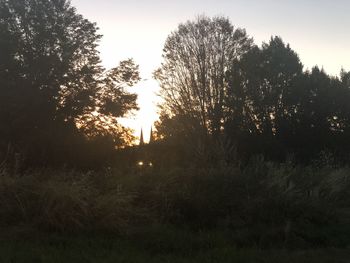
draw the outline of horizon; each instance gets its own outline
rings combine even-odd
[[[207,1],[201,2],[196,0],[169,2],[154,0],[141,2],[133,0],[127,2],[104,0],[98,2],[90,0],[72,0],[71,2],[78,12],[91,21],[96,22],[99,29],[99,33],[103,35],[99,48],[102,64],[107,69],[115,66],[123,59],[132,58],[139,65],[142,80],[129,90],[138,94],[139,111],[135,115],[119,120],[122,124],[134,130],[134,135],[138,137],[142,127],[145,138],[149,138],[149,131],[158,117],[156,104],[161,101],[156,94],[159,89],[158,83],[152,78],[153,71],[159,67],[162,61],[162,52],[164,43],[168,35],[177,28],[179,24],[193,19],[197,16],[203,14],[213,17],[218,15],[228,17],[234,26],[246,29],[248,35],[253,37],[255,44],[260,45],[269,40],[273,36],[281,36],[284,42],[290,44],[291,48],[298,54],[305,70],[310,69],[315,66],[322,68],[330,75],[338,75],[341,69],[350,70],[350,52],[345,51],[350,45],[350,36],[344,34],[344,30],[350,26],[350,20],[347,15],[350,10],[350,3],[344,0],[333,3],[324,0],[304,2],[300,0],[279,2],[269,0],[264,2],[253,0],[248,3],[242,0],[230,1]]]

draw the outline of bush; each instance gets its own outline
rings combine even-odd
[[[208,167],[137,168],[125,171],[109,169],[98,172],[87,172],[48,170],[29,171],[21,175],[11,175],[3,170],[0,179],[0,223],[5,226],[26,225],[52,231],[89,231],[94,230],[126,234],[131,233],[136,229],[145,228],[149,225],[167,225],[195,232],[210,231],[222,231],[230,233],[230,240],[238,246],[257,246],[262,248],[277,247],[336,246],[346,247],[350,242],[350,230],[348,226],[350,221],[349,203],[350,199],[349,168],[313,167],[294,166],[290,164],[276,164],[267,162],[261,156],[250,161],[247,166],[241,169],[233,166],[223,165]]]
[[[98,173],[84,173],[64,171],[42,170],[20,175],[11,175],[4,172],[0,178],[0,219],[3,224],[8,225],[16,225],[25,224],[35,226],[42,229],[58,231],[70,231],[100,229],[104,229],[122,232],[133,219],[138,209],[134,206],[133,201],[135,194],[123,190],[122,186],[118,185],[111,185],[108,176],[104,176]],[[99,180],[99,185],[95,182]]]

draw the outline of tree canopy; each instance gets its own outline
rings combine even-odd
[[[252,46],[252,39],[247,35],[245,31],[239,28],[234,28],[228,19],[223,17],[217,17],[211,18],[204,16],[200,16],[194,21],[190,21],[179,25],[178,29],[169,35],[164,46],[163,55],[164,61],[161,66],[155,73],[155,77],[160,83],[162,97],[165,101],[163,108],[163,114],[168,115],[184,115],[188,119],[197,120],[204,133],[208,133],[216,134],[220,131],[225,112],[224,107],[228,87],[226,79],[226,72],[230,67],[234,60],[241,58]]]
[[[282,160],[291,155],[301,161],[309,161],[322,151],[338,152],[343,158],[350,146],[345,137],[349,134],[350,114],[348,102],[350,98],[349,73],[342,71],[339,77],[333,77],[316,67],[309,71],[305,71],[297,53],[279,37],[272,37],[269,42],[256,46],[243,29],[234,29],[229,20],[221,17],[210,18],[200,17],[195,20],[179,25],[178,29],[169,35],[164,47],[163,57],[164,61],[154,75],[160,84],[164,102],[162,106],[160,121],[157,125],[159,133],[165,138],[182,141],[192,134],[192,138],[201,138],[203,133],[230,144],[234,144],[241,158],[249,158],[254,155],[261,154],[275,160]],[[212,144],[208,142],[207,135],[204,144],[213,149]]]
[[[83,136],[112,136],[114,143],[121,145],[126,143],[124,134],[125,130],[116,121],[116,117],[121,117],[131,110],[137,109],[136,100],[136,95],[128,93],[124,88],[134,85],[139,79],[138,66],[131,60],[122,61],[116,68],[106,71],[101,65],[97,47],[101,36],[96,25],[77,13],[75,8],[71,6],[69,1],[63,0],[18,0],[12,1],[0,0],[0,96],[1,142],[3,150],[9,144],[27,156],[31,154],[46,157],[49,153],[57,152],[61,147],[51,145],[63,141],[84,141]]]
[[[339,76],[331,76],[317,67],[306,71],[296,52],[279,37],[273,37],[267,42],[258,47],[244,29],[234,27],[228,18],[200,16],[193,20],[181,24],[167,38],[163,52],[163,62],[154,74],[160,85],[160,93],[164,102],[161,106],[160,120],[157,124],[158,137],[173,142],[171,149],[182,147],[180,156],[193,156],[193,152],[213,152],[220,148],[223,156],[232,156],[234,147],[241,159],[248,159],[255,154],[262,154],[268,158],[280,160],[292,155],[303,161],[308,161],[324,150],[335,152],[344,157],[350,149],[350,144],[347,139],[350,134],[350,73],[343,70]],[[102,67],[97,47],[101,38],[97,25],[84,18],[67,0],[0,0],[0,160],[11,151],[18,153],[29,163],[64,163],[68,160],[89,163],[83,160],[107,159],[117,147],[122,148],[133,141],[133,137],[129,129],[120,125],[116,119],[138,109],[136,95],[127,90],[140,80],[139,69],[132,59],[123,60],[114,68],[107,70]]]

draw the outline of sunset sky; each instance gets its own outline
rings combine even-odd
[[[350,27],[350,1],[345,0],[221,0],[127,0],[72,0],[72,5],[76,7],[79,13],[88,19],[97,23],[103,37],[99,48],[103,65],[108,69],[117,65],[119,61],[128,58],[133,58],[140,66],[142,81],[131,90],[139,95],[140,110],[135,116],[123,121],[124,124],[134,129],[137,136],[142,126],[147,139],[150,127],[157,118],[156,108],[158,84],[152,78],[152,72],[160,65],[163,46],[167,36],[171,31],[176,30],[178,24],[202,14],[210,16],[220,15],[229,17],[233,25],[246,29],[248,34],[254,38],[256,44],[260,45],[262,41],[268,41],[272,34],[281,36],[299,55],[305,69],[310,68],[315,65],[322,67],[330,74],[337,75],[342,67],[346,70],[350,70],[350,35],[347,31]]]

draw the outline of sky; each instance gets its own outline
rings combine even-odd
[[[76,7],[78,12],[91,21],[96,22],[103,36],[99,47],[102,63],[107,69],[118,65],[119,61],[132,57],[140,67],[142,81],[128,91],[138,93],[138,102],[140,109],[137,113],[121,121],[125,125],[135,130],[135,135],[139,135],[141,127],[143,128],[146,141],[149,136],[149,130],[158,117],[156,104],[161,100],[157,95],[159,87],[156,81],[152,79],[152,72],[159,67],[162,61],[162,51],[167,36],[176,29],[179,23],[194,19],[199,15],[217,16],[216,15],[228,17],[235,27],[245,28],[248,34],[254,38],[256,44],[260,45],[263,41],[267,42],[271,36],[279,36],[297,52],[303,64],[305,70],[317,65],[324,68],[326,72],[332,75],[338,75],[342,67],[350,72],[350,35],[347,31],[350,27],[350,0],[174,0],[170,1],[164,0],[71,0],[72,5]]]

